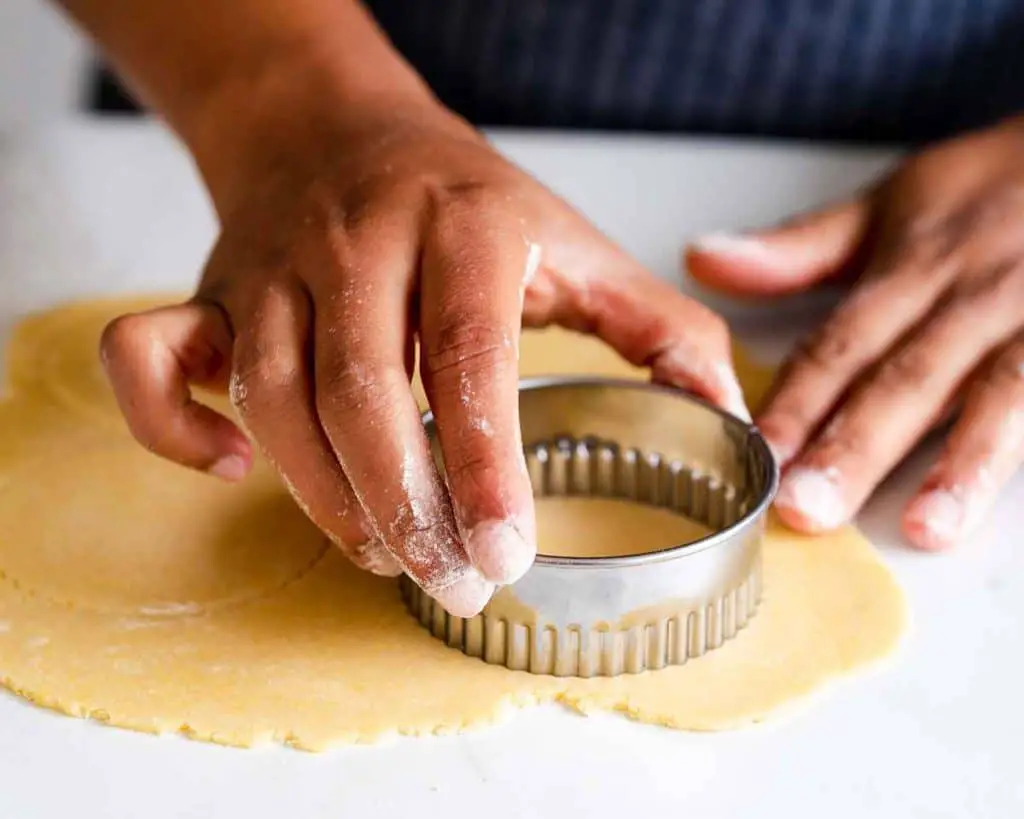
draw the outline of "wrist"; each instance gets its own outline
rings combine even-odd
[[[225,75],[196,98],[173,124],[192,154],[221,216],[239,199],[238,193],[253,175],[272,171],[284,154],[313,150],[318,141],[329,135],[333,139],[372,130],[375,122],[404,113],[408,117],[450,116],[414,71],[395,53],[380,54],[357,69],[336,55],[345,51],[344,42],[329,47],[309,45],[283,53],[270,54],[247,69]]]

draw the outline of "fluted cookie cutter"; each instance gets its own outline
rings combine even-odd
[[[407,578],[402,578],[402,594],[409,611],[435,636],[468,655],[515,670],[558,676],[612,676],[683,664],[731,639],[755,613],[761,596],[761,551],[768,509],[777,488],[778,470],[766,441],[753,426],[680,391],[641,382],[562,377],[525,379],[520,386],[520,411],[526,461],[535,495],[616,498],[668,509],[705,525],[712,534],[690,544],[620,557],[567,557],[539,554],[533,567],[517,583],[500,589],[479,616],[466,619],[452,616]],[[442,465],[433,418],[429,413],[423,418],[438,464]]]

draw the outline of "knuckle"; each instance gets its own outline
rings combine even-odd
[[[116,364],[131,348],[138,344],[139,340],[145,337],[145,318],[135,314],[127,314],[119,317],[108,323],[102,332],[99,346],[102,362],[106,365]]]
[[[396,544],[419,538],[430,540],[432,535],[437,535],[438,544],[448,534],[451,528],[449,524],[440,516],[426,516],[417,512],[416,508],[400,506],[397,511],[393,520],[388,528],[389,539]]]
[[[716,345],[728,345],[730,334],[729,325],[723,317],[704,305],[694,302],[693,309],[690,319],[693,327],[698,328],[702,339],[709,340]],[[670,320],[664,319],[654,323],[655,328],[666,333],[670,332]]]
[[[847,461],[854,461],[870,456],[872,440],[869,430],[865,429],[865,413],[854,411],[841,412],[837,414],[819,431],[814,444],[814,449],[823,461],[830,463],[843,459]]]
[[[448,476],[453,495],[452,502],[464,521],[500,520],[508,516],[510,508],[510,497],[519,496],[520,490],[515,484],[516,476],[503,476],[497,466],[493,463],[493,459],[471,458],[450,471]],[[524,494],[530,493],[528,486]]]
[[[429,343],[425,346],[423,362],[425,374],[434,379],[453,373],[480,372],[496,368],[513,357],[513,342],[511,336],[499,327],[477,323],[454,321],[442,325]]]
[[[277,350],[266,351],[258,349],[240,356],[234,365],[229,384],[229,398],[234,408],[244,416],[250,416],[266,405],[276,405],[292,392],[299,374],[294,362]]]
[[[344,194],[340,201],[333,201],[322,209],[325,213],[321,218],[323,225],[321,230],[335,242],[339,241],[338,237],[362,237],[371,234],[382,222],[382,203],[398,202],[408,198],[400,188],[396,189],[389,179],[376,174],[357,180]]]
[[[934,369],[931,355],[923,346],[915,344],[903,349],[880,364],[872,381],[876,387],[885,390],[914,388],[926,382]]]
[[[997,227],[1013,219],[1019,210],[1018,189],[1012,184],[1007,184],[1004,179],[984,186],[964,203],[952,216],[952,220],[960,229],[961,236],[991,227]]]
[[[161,456],[170,456],[175,447],[177,429],[175,424],[167,419],[158,418],[154,414],[146,412],[126,412],[125,419],[132,437],[147,450]]]
[[[973,215],[969,212],[954,212],[943,217],[935,218],[922,229],[907,245],[904,251],[904,264],[912,274],[924,278],[932,275],[936,267],[951,261],[956,261],[959,256],[963,239],[972,229]]]
[[[1024,387],[1024,338],[1021,341],[1011,346],[995,359],[992,366],[987,375],[987,380],[994,386],[1004,385],[1008,387],[1013,386],[1019,389]]]
[[[787,395],[780,395],[758,416],[758,426],[764,434],[773,440],[789,441],[796,438],[802,438],[806,433],[812,419],[805,402]]]
[[[835,468],[838,472],[853,478],[870,470],[870,465],[878,460],[879,437],[876,432],[877,413],[868,406],[850,406],[839,411],[821,426],[808,442],[800,460],[803,465],[821,469]]]
[[[819,414],[799,389],[790,389],[778,394],[758,417],[758,426],[773,443],[790,450],[801,448],[812,434],[820,419]]]
[[[962,277],[953,285],[949,300],[951,306],[968,306],[1013,295],[1008,290],[1018,284],[1024,277],[1024,263],[1016,259],[1012,259],[988,266]]]
[[[358,415],[370,427],[378,426],[397,413],[401,403],[401,389],[409,390],[403,371],[401,378],[390,378],[387,372],[361,363],[340,358],[335,362],[318,368],[316,380],[316,402],[318,414],[326,421],[350,418]]]
[[[494,204],[496,197],[495,184],[489,180],[465,179],[457,181],[446,183],[435,189],[434,194],[439,201],[446,204],[452,204],[472,210],[483,209],[490,209]]]
[[[474,498],[479,498],[496,491],[497,470],[494,453],[476,448],[460,450],[446,465],[446,473],[450,482],[459,487],[460,496],[464,500],[466,495],[470,495]]]
[[[468,179],[438,183],[429,187],[428,193],[437,214],[435,228],[444,235],[459,233],[461,239],[465,224],[471,220],[479,231],[484,226],[498,226],[507,218],[510,207],[514,208],[519,196],[514,186],[500,179],[486,178]]]
[[[372,231],[380,222],[376,210],[373,206],[374,198],[369,193],[352,197],[346,202],[342,213],[336,222],[335,229],[331,231],[332,239],[340,231],[342,235],[351,236],[362,236]]]
[[[452,520],[440,515],[426,517],[409,508],[401,507],[388,529],[387,541],[393,553],[399,556],[404,569],[427,589],[444,587],[468,565]]]
[[[729,342],[727,336],[719,336],[715,330],[693,332],[693,324],[682,334],[678,325],[673,319],[654,317],[645,327],[639,328],[631,340],[625,357],[655,371],[661,371],[670,376],[678,372],[699,377],[716,375],[715,369],[729,360]]]
[[[851,323],[845,315],[835,317],[818,331],[799,343],[793,361],[792,369],[809,369],[817,371],[827,371],[842,363],[851,352],[853,329]]]
[[[929,280],[935,275],[936,268],[950,261],[959,247],[960,232],[945,216],[927,213],[908,220],[902,224],[900,232],[870,266],[862,287],[876,283],[895,277],[909,284],[919,284]]]

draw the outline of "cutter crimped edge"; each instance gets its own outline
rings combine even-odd
[[[722,645],[744,627],[755,613],[761,597],[760,533],[755,534],[730,575],[700,599],[673,602],[643,622],[551,623],[538,611],[532,622],[485,610],[476,617],[465,619],[450,615],[405,576],[401,584],[403,598],[410,612],[436,637],[464,653],[493,664],[537,674],[584,677],[632,674],[684,663]],[[760,499],[748,486],[746,491],[721,479],[715,472],[652,453],[593,438],[577,439],[562,436],[546,442],[533,443],[524,450],[535,495],[616,498],[669,509],[719,532],[744,519]]]

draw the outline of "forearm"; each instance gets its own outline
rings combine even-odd
[[[430,93],[392,46],[357,0],[111,0],[58,0],[89,31],[140,100],[159,113],[189,146],[209,184],[218,188],[225,152],[240,151],[255,130],[264,133],[285,122],[312,98],[343,111],[404,96],[427,97]]]

